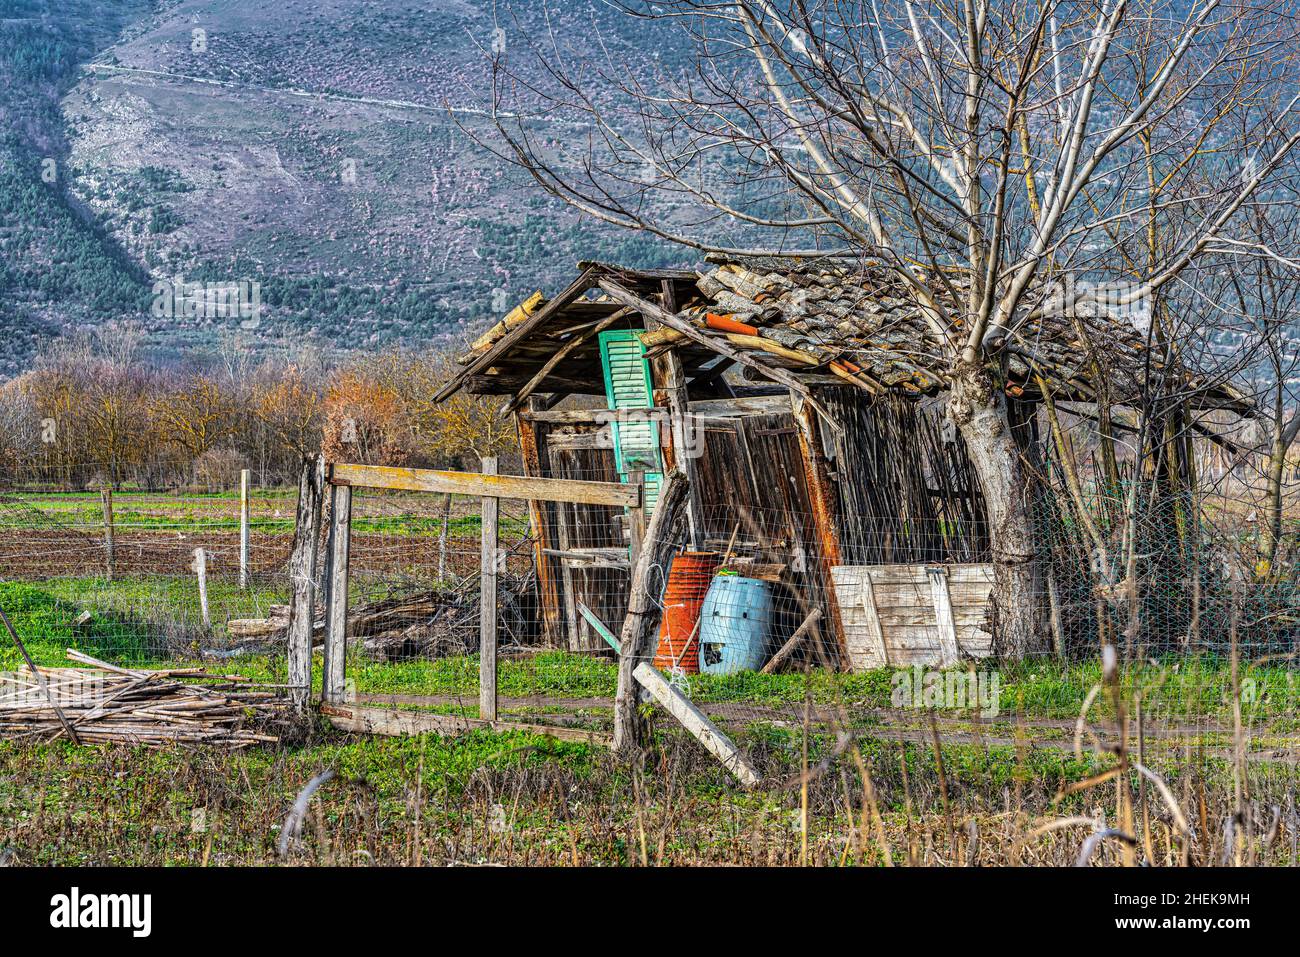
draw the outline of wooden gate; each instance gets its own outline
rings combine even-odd
[[[467,726],[513,727],[512,723],[497,721],[496,652],[497,647],[496,580],[499,561],[497,503],[502,498],[529,501],[534,508],[561,508],[614,510],[639,517],[643,505],[641,484],[497,475],[495,459],[485,459],[483,473],[338,464],[329,465],[325,478],[331,493],[331,514],[326,563],[326,628],[322,710],[343,727],[380,732],[389,725],[398,733],[412,731],[412,721],[423,725],[422,730],[447,730],[448,721],[461,729]],[[481,607],[479,720],[428,714],[395,715],[386,724],[386,711],[348,705],[345,689],[345,670],[352,489],[358,487],[478,496],[482,498]],[[630,548],[637,549],[644,525],[639,520],[629,522]],[[547,595],[541,594],[544,609]],[[626,609],[626,588],[622,600]]]

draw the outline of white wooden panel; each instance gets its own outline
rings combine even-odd
[[[935,589],[926,565],[876,565],[872,566],[835,566],[832,571],[852,665],[855,670],[915,664],[938,666],[953,659],[953,646],[944,647],[935,607]],[[949,605],[950,636],[955,635],[958,657],[985,657],[991,652],[991,636],[985,629],[994,571],[989,564],[944,565]]]

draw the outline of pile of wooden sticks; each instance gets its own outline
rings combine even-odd
[[[150,746],[205,744],[237,749],[280,741],[278,730],[287,720],[287,701],[276,688],[254,685],[239,677],[212,675],[200,669],[141,670],[120,668],[69,648],[68,658],[84,667],[27,669],[0,674],[0,737],[52,740],[65,737],[78,743],[119,743]]]

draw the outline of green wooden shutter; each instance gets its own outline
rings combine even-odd
[[[610,410],[647,409],[654,407],[649,364],[639,336],[641,330],[614,330],[600,333],[599,340],[608,404]],[[655,424],[649,421],[620,423],[616,421],[611,426],[617,470],[622,481],[628,482],[630,472],[640,469],[644,472],[645,492],[645,510],[648,518],[653,512],[663,479],[661,454]]]

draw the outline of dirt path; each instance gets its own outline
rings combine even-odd
[[[1075,719],[1027,718],[1012,721],[934,716],[942,743],[994,747],[1030,747],[1074,751]],[[1208,720],[1200,724],[1190,723],[1145,726],[1144,746],[1167,752],[1190,748],[1200,757],[1232,758],[1232,727]],[[852,716],[862,735],[911,743],[928,743],[933,739],[927,716],[923,712],[898,709],[853,710]],[[785,708],[738,702],[702,703],[701,708],[722,725],[737,727],[755,723],[797,728],[802,723],[802,706],[794,703]],[[613,708],[612,698],[556,696],[500,697],[500,710],[553,709],[571,713],[547,714],[545,720],[568,726],[584,723],[588,718],[578,712]],[[1300,732],[1275,733],[1254,728],[1247,753],[1248,761],[1300,764]],[[361,694],[357,702],[380,706],[462,706],[472,710],[477,707],[476,696],[438,695],[434,696]],[[1080,743],[1084,752],[1115,747],[1114,727],[1090,723]],[[824,729],[833,725],[835,714],[828,708],[815,708],[810,716],[814,724]]]

